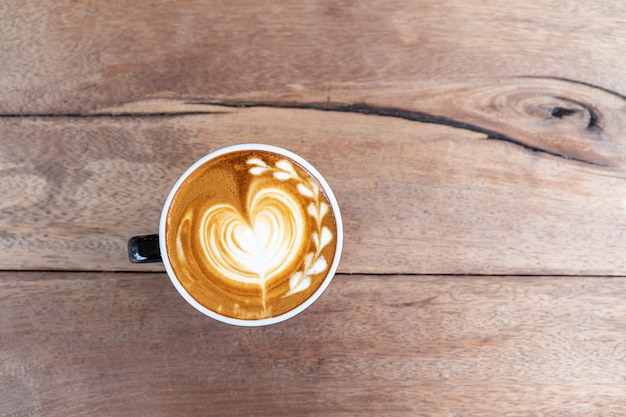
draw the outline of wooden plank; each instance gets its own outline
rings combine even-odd
[[[271,327],[254,329],[230,327],[196,313],[175,291],[165,274],[0,272],[0,412],[5,416],[30,415],[151,416],[156,415],[275,416],[416,416],[619,416],[626,407],[626,306],[626,278],[414,276],[337,276],[325,294],[308,310],[290,321]]]
[[[624,75],[626,38],[626,3],[618,0],[580,3],[511,1],[504,3],[489,1],[405,2],[401,3],[314,1],[235,2],[187,0],[166,3],[149,0],[123,0],[84,3],[64,0],[42,2],[6,1],[0,2],[0,92],[0,112],[7,114],[85,112],[150,98],[318,101],[324,101],[336,90],[360,86],[377,93],[398,82],[421,82],[435,84],[453,79],[467,80],[523,75],[557,76],[597,84],[612,90],[626,92]]]
[[[265,142],[292,149],[311,161],[327,178],[337,194],[345,221],[345,247],[340,273],[392,273],[625,275],[626,259],[622,256],[626,241],[625,145],[622,97],[600,89],[559,80],[517,79],[517,84],[500,90],[499,84],[434,86],[388,92],[388,96],[366,99],[367,105],[331,103],[322,108],[313,103],[249,103],[242,108],[232,103],[211,104],[170,101],[136,102],[101,113],[69,117],[0,117],[0,265],[1,269],[162,270],[160,265],[132,266],[126,260],[126,240],[130,235],[156,232],[162,202],[174,181],[194,160],[216,148],[238,142]],[[393,101],[399,107],[384,107]]]

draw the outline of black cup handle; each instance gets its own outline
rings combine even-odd
[[[129,260],[133,263],[139,263],[158,262],[162,261],[159,244],[159,234],[154,234],[152,235],[136,236],[129,239],[128,244],[128,254]]]

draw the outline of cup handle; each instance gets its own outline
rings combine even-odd
[[[159,234],[152,234],[154,235],[135,236],[130,238],[128,242],[128,255],[130,262],[137,263],[160,262],[162,259],[159,244]]]

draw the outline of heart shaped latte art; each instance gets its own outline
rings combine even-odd
[[[203,235],[200,240],[204,254],[218,273],[227,278],[239,282],[264,286],[266,282],[279,275],[299,258],[305,241],[304,230],[305,214],[297,200],[284,189],[267,187],[256,190],[250,188],[247,204],[247,214],[241,213],[229,204],[220,204],[212,206],[202,217],[200,231]]]

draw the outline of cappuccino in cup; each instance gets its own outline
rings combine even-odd
[[[298,155],[278,147],[256,144],[233,145],[211,153],[192,165],[174,185],[163,208],[158,238],[160,255],[173,284],[187,301],[204,314],[230,324],[254,326],[276,323],[300,313],[316,300],[329,284],[338,266],[343,240],[342,223],[337,202],[329,186],[316,169]]]

